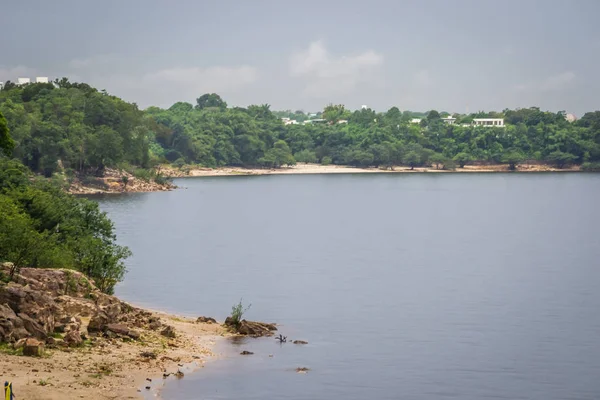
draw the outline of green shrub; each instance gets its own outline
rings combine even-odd
[[[232,307],[232,311],[230,316],[232,320],[233,324],[238,325],[242,319],[243,315],[250,309],[251,305],[250,303],[246,308],[244,308],[242,303],[242,299],[240,299],[239,303],[233,306]]]
[[[600,162],[586,162],[581,165],[581,169],[582,171],[591,172],[600,172]]]
[[[321,159],[321,165],[329,165],[333,162],[332,161],[331,157],[327,156],[326,156]]]

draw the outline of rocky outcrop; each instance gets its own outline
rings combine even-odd
[[[44,343],[38,340],[32,338],[28,338],[24,344],[23,349],[23,355],[28,356],[42,357],[44,350]]]
[[[276,324],[272,324],[260,322],[243,320],[236,324],[231,317],[227,317],[224,324],[225,327],[232,332],[241,335],[257,337],[268,336],[272,336],[277,329],[275,325]]]
[[[31,338],[50,345],[56,345],[59,341],[71,347],[81,345],[87,335],[114,335],[135,340],[140,339],[140,333],[132,328],[147,328],[152,324],[161,323],[148,312],[133,307],[112,296],[102,293],[94,286],[93,282],[77,271],[44,269],[22,268],[11,283],[0,283],[0,342],[14,343],[23,338]],[[6,273],[11,267],[11,263],[0,264],[0,271]]]
[[[217,322],[214,318],[210,317],[209,317],[202,316],[198,317],[196,322],[199,323],[205,323],[212,324],[216,324]]]

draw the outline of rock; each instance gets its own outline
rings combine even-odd
[[[273,331],[277,330],[276,326],[272,324],[252,321],[242,320],[236,325],[230,317],[226,318],[224,325],[232,331],[241,335],[245,335],[257,337],[266,336],[273,336]]]
[[[175,377],[178,379],[180,379],[184,377],[184,373],[182,371],[178,370],[175,374]]]
[[[73,330],[67,333],[64,338],[64,343],[70,347],[75,347],[79,346],[83,344],[83,340],[80,335],[78,331]]]
[[[248,351],[245,350],[241,352],[240,355],[252,355],[255,353]]]
[[[125,336],[128,336],[129,330],[129,328],[124,325],[120,324],[108,324],[106,328],[108,331]]]
[[[144,358],[156,359],[157,358],[157,354],[153,351],[145,351],[140,353],[140,356]]]
[[[166,337],[173,338],[177,337],[174,329],[172,326],[167,325],[161,332],[161,336],[162,335]]]
[[[146,386],[145,388],[146,390],[150,390],[151,388],[151,386]]]
[[[45,341],[47,337],[47,333],[43,327],[37,322],[26,314],[22,313],[17,315],[20,317],[23,322],[23,327],[35,338],[39,340]]]
[[[152,379],[150,378],[146,378],[146,381],[152,382]]]
[[[311,370],[310,369],[305,367],[298,367],[297,369],[296,367],[296,372],[299,373],[306,373]]]
[[[108,316],[102,312],[98,312],[91,318],[87,328],[88,332],[92,333],[93,332],[101,332],[105,331],[107,326],[109,322]]]
[[[158,330],[162,325],[163,324],[159,321],[154,321],[149,323],[149,329],[154,330]]]
[[[129,330],[128,332],[128,336],[135,340],[139,340],[141,336],[141,334],[137,331],[133,330]]]
[[[13,348],[15,349],[19,349],[23,347],[24,347],[25,343],[27,339],[23,338],[24,339],[19,339],[15,344],[14,342]]]
[[[295,344],[297,344],[304,345],[309,343],[307,341],[299,340],[294,340],[293,343]]]
[[[213,318],[211,317],[199,316],[196,322],[199,323],[206,323],[211,324],[215,324],[218,322]]]
[[[33,356],[40,357],[43,355],[44,347],[44,343],[38,340],[33,338],[28,338],[30,339],[27,339],[23,347],[23,355],[28,356]]]

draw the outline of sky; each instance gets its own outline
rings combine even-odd
[[[365,105],[382,112],[395,105],[401,110],[424,111],[432,109],[461,113],[536,106],[546,110],[579,114],[600,109],[600,24],[596,23],[600,8],[599,0],[413,0],[330,0],[293,2],[285,0],[170,0],[52,0],[10,0],[3,2],[0,17],[0,81],[39,76],[64,77],[91,84],[145,108],[152,105],[166,108],[178,101],[192,102],[203,93],[218,92],[231,107],[270,103],[272,110],[318,111],[331,102],[354,110]]]

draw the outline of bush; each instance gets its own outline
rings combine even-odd
[[[239,303],[233,306],[232,307],[232,311],[230,316],[232,321],[235,326],[239,325],[240,321],[241,321],[244,314],[250,309],[251,305],[250,303],[246,308],[244,308],[242,303],[242,299],[240,299]]]
[[[581,169],[582,171],[591,172],[600,172],[600,162],[586,162],[581,165]]]
[[[333,162],[332,161],[331,157],[327,156],[326,156],[321,159],[321,164],[324,165],[329,165]]]
[[[178,158],[177,160],[172,163],[173,167],[178,168],[182,168],[186,163],[184,158]]]
[[[141,168],[137,168],[133,170],[133,174],[135,178],[143,180],[147,182],[148,182],[152,179],[153,175],[151,170]]]

